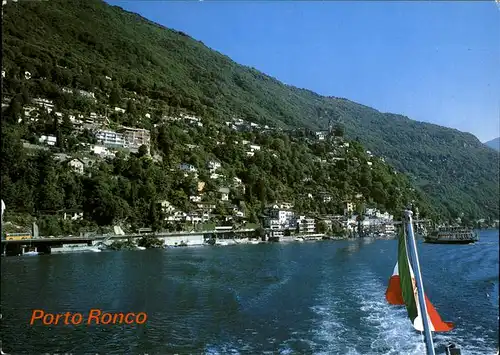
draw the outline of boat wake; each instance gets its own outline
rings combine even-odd
[[[315,334],[315,339],[324,346],[319,349],[319,353],[330,354],[389,354],[393,355],[400,354],[421,354],[426,351],[418,335],[413,332],[405,310],[392,307],[385,302],[384,287],[381,283],[375,281],[373,276],[365,273],[362,279],[352,277],[344,287],[343,292],[334,292],[332,296],[333,285],[325,286],[321,296],[317,300],[323,300],[322,304],[312,308],[318,317]]]
[[[324,286],[320,295],[317,299],[318,304],[311,309],[317,316],[313,339],[317,345],[315,353],[332,354],[382,354],[389,355],[404,354],[419,355],[425,353],[425,347],[422,335],[412,327],[405,308],[389,305],[385,299],[385,285],[380,281],[369,270],[360,270],[357,277],[353,277],[348,284],[344,285],[342,293],[335,291],[334,282]],[[487,345],[484,339],[475,338],[472,345],[470,339],[465,339],[462,335],[468,332],[458,327],[453,331],[448,333],[433,333],[435,349],[437,353],[445,353],[445,348],[451,341],[461,348],[463,355],[495,354],[496,347]]]

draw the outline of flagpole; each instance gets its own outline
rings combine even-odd
[[[418,256],[417,247],[414,235],[412,218],[413,212],[407,208],[405,214],[407,225],[407,243],[409,247],[415,274],[420,311],[424,330],[424,338],[426,346],[427,355],[435,355],[435,352],[433,343],[432,334],[430,329],[427,308],[425,301],[423,284]]]

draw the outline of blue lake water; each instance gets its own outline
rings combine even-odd
[[[423,354],[422,335],[413,330],[404,308],[387,304],[385,297],[386,286],[396,261],[397,240],[357,240],[194,248],[53,255],[34,257],[7,257],[1,259],[1,335],[3,350],[10,354],[40,353],[109,354]],[[462,348],[462,354],[495,354],[498,348],[499,294],[499,230],[481,231],[479,242],[473,245],[440,245],[419,243],[419,251],[426,293],[444,320],[456,322],[453,332],[433,334],[438,353],[444,354],[444,346],[451,340]],[[33,308],[55,313],[76,312],[87,314],[93,307],[111,312],[146,312],[149,320],[143,325],[33,325],[29,325]]]

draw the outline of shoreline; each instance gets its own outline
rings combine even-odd
[[[150,249],[162,249],[160,250],[183,248],[218,247],[225,247],[242,245],[275,244],[279,243],[286,244],[296,243],[298,244],[316,242],[341,241],[384,240],[391,240],[396,239],[397,235],[389,236],[346,237],[309,235],[296,235],[298,236],[281,237],[277,240],[273,239],[264,240],[253,238],[230,239],[228,238],[206,239],[203,243],[183,242],[172,245],[166,244],[149,247],[138,246],[136,243],[124,244],[119,247],[113,247],[112,244],[108,246],[104,245],[96,246],[98,245],[89,246],[86,248],[63,251],[58,250],[54,252],[40,252],[32,251],[17,255],[8,255],[2,254],[2,257],[55,255],[66,254],[73,254],[97,252],[135,251],[142,251]],[[211,244],[207,240],[215,240]]]

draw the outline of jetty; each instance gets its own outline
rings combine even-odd
[[[147,236],[152,236],[164,241],[165,246],[175,246],[180,244],[195,245],[203,245],[207,239],[245,239],[255,237],[256,229],[222,230],[216,229],[214,230],[182,232],[140,233],[119,235],[115,234],[71,237],[33,237],[29,238],[25,237],[21,239],[1,240],[2,255],[10,256],[13,255],[22,255],[26,252],[35,249],[40,253],[46,254],[50,254],[52,248],[71,248],[71,245],[80,245],[85,244],[90,247],[102,245],[108,246],[116,241],[123,242],[131,240],[134,241]]]

